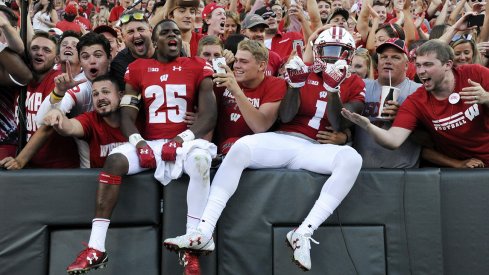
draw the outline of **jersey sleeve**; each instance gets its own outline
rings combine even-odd
[[[91,112],[86,112],[88,113],[83,113],[75,117],[74,119],[78,120],[82,126],[84,134],[84,135],[83,139],[88,141],[90,138],[92,134],[92,127],[93,123],[91,120]]]
[[[346,85],[341,84],[340,89],[340,91],[348,91],[348,97],[346,98],[346,102],[353,102],[355,101],[364,103],[365,101],[365,82],[359,77],[355,75],[353,75],[349,78],[352,80],[345,83]]]
[[[392,127],[399,127],[410,130],[414,130],[416,127],[418,118],[416,114],[417,114],[416,109],[416,101],[415,103],[413,99],[415,95],[416,94],[411,94],[413,95],[408,96],[399,109],[395,119],[393,123]]]
[[[203,59],[199,57],[193,57],[191,61],[198,65],[196,66],[198,66],[202,68],[202,69],[201,73],[197,79],[197,84],[201,82],[205,77],[212,77],[212,76],[214,72],[212,67],[208,62]]]
[[[287,86],[285,80],[284,80],[280,78],[273,77],[269,77],[271,78],[270,83],[266,86],[266,90],[263,97],[262,102],[262,103],[266,103],[279,101],[282,100],[285,95],[287,90]]]
[[[130,84],[133,88],[141,91],[142,87],[141,86],[141,76],[139,68],[141,66],[137,66],[140,64],[137,59],[136,61],[129,64],[126,71],[124,76],[124,80],[126,84]]]

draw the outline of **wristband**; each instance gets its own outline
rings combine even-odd
[[[140,141],[144,141],[144,140],[140,134],[136,133],[129,136],[129,143],[136,147],[136,146]]]
[[[195,137],[194,133],[190,130],[189,129],[177,135],[179,137],[185,142],[194,140],[195,138]]]
[[[52,99],[59,101],[62,100],[63,96],[61,96],[55,93],[54,89],[51,93],[51,95],[50,95]]]

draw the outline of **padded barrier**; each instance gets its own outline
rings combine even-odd
[[[468,170],[440,169],[392,170],[371,169],[361,172],[354,187],[335,213],[316,232],[314,237],[320,244],[312,244],[312,269],[308,274],[441,274],[489,274],[489,222],[487,218],[489,190],[489,169]],[[25,170],[12,172],[0,171],[0,274],[63,274],[66,267],[82,248],[81,242],[88,240],[94,210],[97,170]],[[209,256],[201,258],[202,275],[225,274],[305,274],[290,262],[292,253],[285,245],[285,233],[300,224],[314,203],[327,176],[301,171],[271,169],[244,172],[238,191],[229,202],[220,220],[216,233],[217,251]],[[161,248],[162,238],[183,234],[185,228],[187,176],[183,177],[164,188],[153,179],[150,171],[141,174],[124,178],[119,203],[114,213],[107,241],[109,256],[108,268],[92,274],[169,274],[182,274],[182,268],[178,265],[176,255]],[[159,207],[163,198],[163,214]]]

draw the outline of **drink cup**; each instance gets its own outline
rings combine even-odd
[[[397,101],[399,96],[400,89],[392,86],[382,86],[381,99],[379,107],[379,110],[377,118],[385,118],[388,116],[384,114],[383,113],[384,109],[386,106],[388,101]]]

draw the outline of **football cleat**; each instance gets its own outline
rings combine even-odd
[[[178,252],[178,251],[182,250],[190,252],[194,254],[202,254],[207,255],[211,253],[215,249],[215,245],[212,237],[207,239],[200,230],[190,230],[187,234],[173,238],[166,239],[164,242],[164,246],[169,250]]]
[[[303,235],[296,232],[293,230],[288,232],[286,236],[286,243],[293,251],[293,262],[300,267],[303,271],[310,271],[311,267],[310,248],[311,250],[310,241],[311,241],[317,244],[320,244],[312,238],[310,234]]]
[[[91,248],[87,247],[87,248],[80,252],[74,262],[67,267],[68,274],[83,274],[91,270],[95,270],[100,268],[104,268],[107,264],[108,260],[108,256],[106,252],[102,252],[98,250]]]

